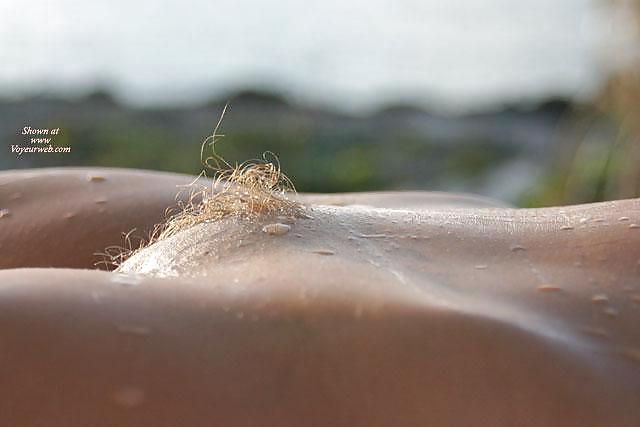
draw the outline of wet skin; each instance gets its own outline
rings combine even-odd
[[[640,201],[633,200],[560,208],[520,210],[492,206],[490,201],[464,197],[421,193],[301,196],[310,218],[265,218],[250,222],[234,218],[196,226],[137,254],[121,267],[121,273],[63,269],[9,269],[0,271],[1,425],[289,425],[384,426],[407,425],[558,425],[638,425],[640,397],[640,230]],[[0,220],[1,267],[92,267],[93,253],[122,242],[120,233],[136,228],[147,231],[173,202],[177,184],[189,183],[189,176],[109,170],[71,170],[0,173],[0,202],[11,213]],[[280,236],[264,233],[264,225],[286,223],[291,229]]]

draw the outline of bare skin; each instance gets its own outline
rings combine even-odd
[[[0,396],[0,425],[256,425],[275,426],[516,425],[531,426],[638,425],[640,397],[640,263],[640,200],[630,200],[572,207],[529,210],[488,207],[489,201],[455,196],[399,193],[302,197],[311,219],[262,218],[256,222],[233,219],[196,226],[137,254],[121,267],[121,273],[63,269],[10,269],[0,271],[0,369],[4,383]],[[78,170],[30,173],[30,185],[13,172],[0,174],[0,200],[12,214],[0,219],[3,267],[68,266],[90,268],[93,252],[121,241],[121,233],[134,228],[149,229],[172,203],[176,184],[188,183],[188,176]],[[262,232],[262,226],[276,222],[289,223],[291,231],[278,236]],[[70,207],[79,212],[77,229],[61,216]],[[5,203],[5,195],[20,189],[24,197]],[[120,201],[121,182],[128,183],[127,199]],[[87,181],[87,173],[105,176],[105,181]],[[29,253],[35,246],[46,265]],[[107,203],[95,204],[94,197],[107,197]],[[44,181],[48,188],[34,195]],[[61,195],[73,183],[75,191]]]

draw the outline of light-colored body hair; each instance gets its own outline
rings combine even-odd
[[[132,247],[130,236],[131,232],[125,235],[125,247],[111,247],[106,249],[103,255],[105,263],[117,266],[135,253],[157,242],[203,222],[218,221],[227,217],[234,216],[249,220],[254,220],[261,216],[275,215],[279,216],[296,217],[304,216],[304,207],[289,197],[296,193],[293,184],[281,171],[277,156],[269,152],[264,153],[262,159],[246,161],[232,166],[216,153],[214,145],[224,136],[217,133],[227,108],[228,104],[224,109],[213,133],[204,140],[201,147],[201,158],[204,169],[193,182],[186,186],[191,191],[187,202],[179,202],[177,206],[166,210],[166,221],[155,226],[148,240],[142,240],[137,248]],[[213,171],[213,182],[209,185],[199,184],[200,178],[208,178],[207,171]],[[211,150],[211,155],[205,157],[205,150],[208,146]]]

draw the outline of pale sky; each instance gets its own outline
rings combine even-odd
[[[592,93],[601,84],[607,65],[602,56],[603,43],[611,29],[601,2],[594,0],[327,0],[316,2],[292,0],[269,2],[257,0],[182,1],[174,0],[31,0],[27,2],[0,0],[0,95],[16,95],[47,89],[78,92],[99,84],[113,86],[121,99],[138,104],[195,102],[243,85],[274,86],[295,98],[352,109],[370,109],[388,100],[403,98],[426,104],[438,103],[449,108],[469,108],[502,101],[557,93],[581,97]]]

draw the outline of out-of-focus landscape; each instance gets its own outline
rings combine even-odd
[[[360,2],[323,10],[336,20],[325,21],[291,1],[295,13],[276,13],[268,34],[260,34],[260,12],[247,8],[243,40],[234,41],[234,29],[227,28],[228,38],[206,41],[213,33],[201,33],[193,19],[201,11],[183,12],[193,5],[167,5],[167,13],[153,12],[144,20],[134,17],[140,34],[114,20],[105,34],[91,30],[114,17],[106,4],[79,17],[89,19],[77,29],[66,17],[55,17],[29,39],[21,38],[52,10],[72,10],[63,0],[43,0],[41,13],[25,13],[18,4],[2,3],[6,20],[21,16],[31,22],[4,26],[0,38],[0,114],[0,169],[58,166],[102,166],[139,168],[197,174],[201,171],[200,142],[211,133],[227,101],[230,106],[220,131],[225,135],[216,150],[232,163],[258,157],[265,151],[277,153],[283,169],[301,192],[336,192],[378,190],[417,190],[471,192],[526,207],[590,202],[640,196],[640,0],[605,1],[523,2],[490,1],[486,11],[466,1],[453,2],[446,11],[418,7],[434,2],[405,2],[408,9],[401,13],[389,1]],[[11,153],[11,145],[28,145],[28,138],[20,134],[24,126],[62,129],[51,144],[71,147],[70,154]],[[212,19],[226,12],[224,1],[209,13]],[[428,17],[440,26],[422,30]],[[137,11],[144,13],[151,5],[140,0]],[[229,11],[237,19],[246,13],[240,9]],[[182,24],[164,28],[173,17]],[[305,43],[294,36],[310,33]]]

